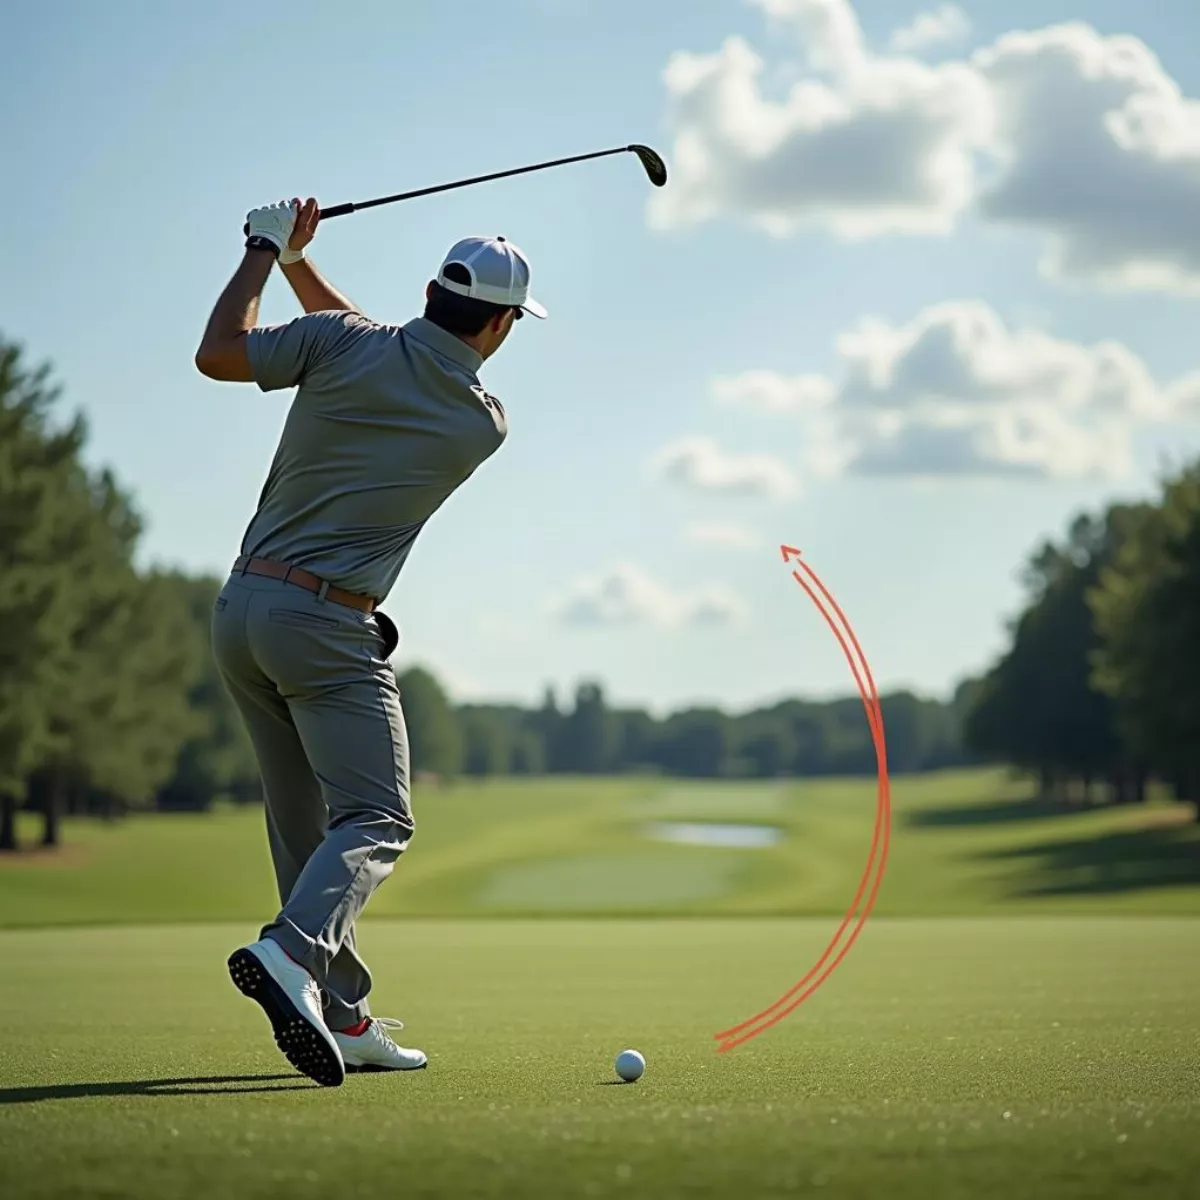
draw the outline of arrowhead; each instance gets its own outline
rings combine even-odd
[[[784,562],[789,564],[793,558],[798,559],[802,557],[802,551],[798,549],[785,544],[780,547]]]

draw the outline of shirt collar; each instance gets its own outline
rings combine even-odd
[[[418,317],[411,320],[403,326],[403,331],[434,350],[451,359],[474,374],[478,373],[484,362],[483,356],[459,338],[424,317]]]

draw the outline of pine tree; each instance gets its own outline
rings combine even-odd
[[[55,697],[70,686],[70,640],[78,621],[78,590],[70,554],[64,552],[64,534],[78,510],[82,482],[78,456],[87,432],[79,416],[60,429],[50,427],[50,412],[59,392],[48,384],[49,367],[26,370],[19,347],[0,339],[0,850],[16,849],[15,813],[29,777],[54,744],[52,714]]]

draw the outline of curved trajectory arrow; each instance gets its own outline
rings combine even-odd
[[[882,715],[874,679],[855,633],[839,605],[812,568],[804,561],[800,550],[787,545],[780,546],[784,564],[797,563],[791,575],[816,606],[837,639],[847,659],[862,699],[876,754],[878,781],[878,794],[874,832],[867,862],[851,905],[831,941],[809,972],[771,1005],[741,1023],[713,1035],[721,1043],[717,1052],[725,1053],[776,1025],[809,998],[840,964],[860,934],[874,906],[886,867],[891,827],[890,787]],[[866,902],[843,946],[838,947],[866,894]]]

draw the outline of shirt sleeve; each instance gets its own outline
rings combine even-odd
[[[254,380],[262,391],[266,392],[298,386],[310,374],[329,363],[347,348],[364,319],[356,312],[330,311],[306,314],[282,324],[252,329],[247,335],[247,352]]]

